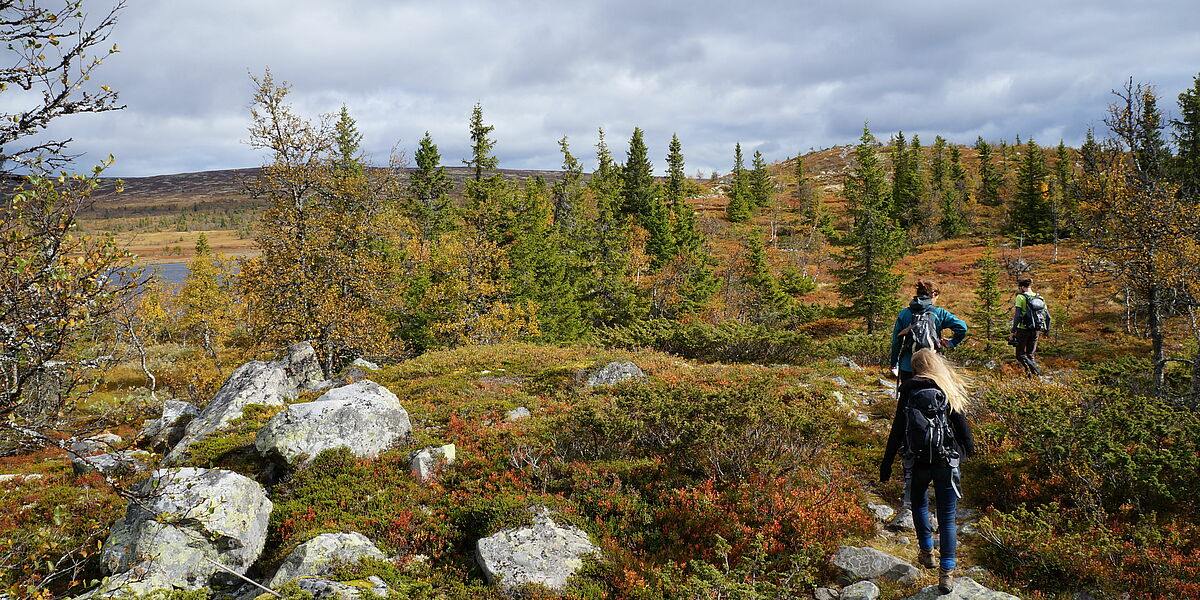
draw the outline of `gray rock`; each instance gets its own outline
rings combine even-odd
[[[836,376],[830,379],[836,385],[843,387],[847,386],[848,384],[845,379],[840,376]]]
[[[986,580],[991,578],[991,572],[983,566],[976,565],[968,568],[962,571],[962,576],[971,578],[977,581],[980,580]]]
[[[915,532],[915,525],[912,510],[907,507],[902,507],[888,525],[892,529],[902,531],[911,531]],[[929,516],[931,531],[937,532],[939,527],[934,507],[930,505]]]
[[[372,458],[401,440],[412,430],[408,415],[395,395],[385,388],[369,380],[365,380],[330,390],[312,402],[293,404],[273,417],[257,434],[255,447],[262,454],[280,457],[289,465],[297,465],[307,458],[311,459],[324,450],[345,446],[356,456]]]
[[[359,583],[366,585],[352,585],[323,578],[303,578],[298,580],[298,586],[313,595],[314,600],[358,600],[364,590],[369,590],[378,597],[387,598],[390,591],[386,583],[376,576],[371,576]]]
[[[364,558],[385,559],[385,555],[367,538],[359,533],[328,533],[319,535],[296,547],[283,561],[267,585],[275,589],[296,578],[324,577],[330,575],[336,564],[349,564],[356,563]]]
[[[179,442],[185,433],[188,423],[199,414],[199,410],[190,403],[176,400],[165,400],[162,415],[156,419],[145,421],[143,429],[138,435],[139,444],[143,447],[159,450],[170,448]]]
[[[118,435],[107,432],[90,436],[72,442],[69,446],[70,451],[73,455],[80,456],[90,456],[109,452],[116,449],[116,447],[123,442],[123,438]]]
[[[368,370],[373,371],[379,370],[380,366],[375,363],[366,360],[360,357],[351,362],[351,366],[363,368]]]
[[[921,576],[920,570],[896,557],[872,548],[863,548],[848,546],[840,546],[831,559],[831,564],[842,572],[841,580],[847,583],[867,579],[881,578],[905,585],[911,584]]]
[[[976,519],[980,514],[977,509],[960,507],[956,508],[956,519],[960,522]]]
[[[593,387],[605,385],[612,385],[630,379],[638,379],[646,377],[645,373],[634,363],[627,361],[615,361],[610,363],[588,376],[585,384],[589,387]]]
[[[409,456],[410,464],[410,471],[417,479],[423,483],[430,481],[442,470],[454,462],[456,458],[456,448],[454,443],[439,447],[431,447],[412,452]]]
[[[895,515],[895,510],[890,505],[875,503],[868,503],[868,507],[876,517],[878,519],[883,522],[886,522]]]
[[[831,361],[840,365],[857,371],[863,368],[850,358],[844,356],[840,356]]]
[[[855,418],[857,422],[862,423],[866,423],[870,421],[870,417],[863,413],[855,413]]]
[[[75,457],[72,461],[73,470],[76,476],[81,476],[93,472],[98,472],[104,475],[120,475],[150,471],[153,457],[150,453],[138,450],[123,450],[87,457]]]
[[[142,594],[158,589],[195,589],[211,585],[215,576],[223,575],[223,571],[208,561],[214,561],[239,574],[245,573],[259,556],[263,548],[272,505],[261,485],[241,475],[228,471],[191,468],[157,469],[147,481],[133,488],[135,499],[128,506],[124,517],[115,523],[101,551],[101,568],[113,577],[93,593],[99,596]]]
[[[527,407],[521,406],[523,407],[518,407],[507,412],[506,419],[509,421],[517,421],[531,416],[531,413]]]
[[[961,536],[975,536],[979,534],[978,525],[974,522],[969,522],[959,526],[957,533]]]
[[[247,363],[236,369],[210,402],[187,426],[183,438],[164,458],[164,465],[179,465],[186,457],[187,451],[192,445],[241,417],[246,406],[253,404],[272,406],[285,406],[287,401],[293,399],[301,392],[317,389],[324,381],[315,352],[310,343],[302,342],[290,346],[284,359],[272,362],[254,361]]]
[[[814,600],[838,600],[840,595],[838,591],[830,588],[820,587],[814,590],[813,596]]]
[[[880,378],[877,383],[882,387],[895,390],[897,386],[896,381],[892,381]]]
[[[568,578],[582,567],[584,555],[599,552],[599,548],[591,542],[586,532],[571,526],[561,526],[554,521],[545,507],[532,507],[533,525],[507,529],[477,541],[477,558],[489,582],[498,585],[504,593],[513,593],[522,585],[530,583],[541,584],[552,590],[560,592],[565,588]]]
[[[955,579],[955,589],[949,594],[940,594],[937,585],[931,585],[924,588],[918,593],[908,597],[904,600],[1021,600],[1016,596],[984,587],[969,577],[960,577]]]
[[[994,360],[988,360],[983,364],[984,368],[990,371],[996,371],[999,367],[999,363]]]
[[[840,600],[877,600],[880,595],[880,589],[873,581],[865,580],[853,584],[842,589],[840,597]]]

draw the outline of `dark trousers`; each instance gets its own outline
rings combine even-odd
[[[957,495],[953,486],[954,470],[950,467],[914,467],[911,471],[912,503],[913,519],[919,547],[923,550],[933,550],[932,530],[929,518],[927,490],[932,482],[934,487],[940,538],[939,550],[940,568],[945,569],[953,569],[956,565],[957,526],[956,521]]]
[[[1015,332],[1015,353],[1017,361],[1022,365],[1030,375],[1036,376],[1040,374],[1040,370],[1034,357],[1036,349],[1039,333],[1037,330],[1027,329],[1017,329]]]

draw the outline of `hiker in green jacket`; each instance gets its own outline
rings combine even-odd
[[[1013,319],[1009,343],[1015,347],[1016,360],[1026,371],[1029,375],[1036,376],[1040,375],[1040,369],[1034,357],[1039,337],[1049,328],[1049,318],[1047,313],[1043,318],[1046,322],[1044,325],[1039,322],[1037,314],[1030,305],[1031,301],[1041,302],[1041,311],[1045,311],[1045,304],[1037,294],[1032,291],[1032,278],[1027,276],[1017,280],[1018,293],[1015,297]]]

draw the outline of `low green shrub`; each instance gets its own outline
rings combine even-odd
[[[687,358],[717,362],[786,363],[802,362],[814,352],[814,344],[810,336],[793,331],[763,325],[726,321],[715,325],[698,321],[687,323],[663,319],[641,321],[630,325],[600,329],[593,334],[592,342],[604,346],[629,349],[649,348]]]

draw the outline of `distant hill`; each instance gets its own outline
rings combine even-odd
[[[157,217],[174,215],[187,210],[200,212],[217,211],[236,211],[261,208],[262,203],[250,198],[245,187],[246,182],[254,180],[260,173],[261,168],[249,168],[127,178],[121,178],[123,191],[116,193],[117,178],[104,178],[94,196],[97,201],[89,216],[96,218],[135,217]],[[540,176],[548,182],[562,180],[562,171],[501,169],[492,172],[509,179],[525,179]],[[445,167],[446,172],[455,183],[454,194],[461,193],[465,181],[473,176],[474,169],[466,167]],[[405,177],[415,169],[400,169]]]

